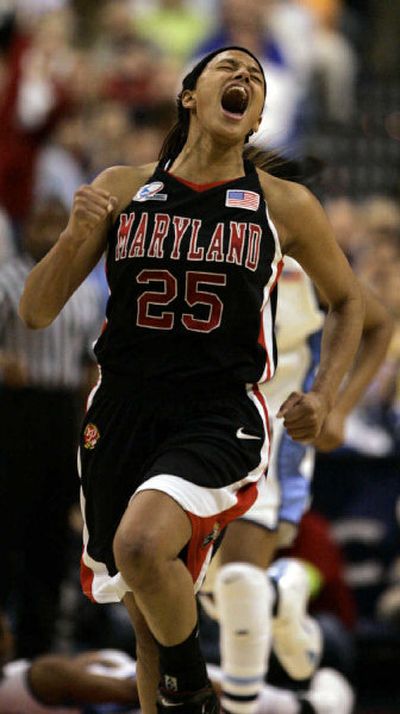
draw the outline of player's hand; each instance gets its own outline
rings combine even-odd
[[[314,441],[313,444],[319,451],[324,452],[332,451],[342,445],[344,441],[344,432],[346,415],[337,410],[333,409],[327,416],[322,426],[320,433]]]
[[[106,190],[87,185],[83,185],[75,192],[71,214],[66,231],[69,234],[81,244],[89,237],[105,224],[108,218],[116,208],[118,201],[116,197],[112,195]]]
[[[307,393],[293,392],[282,404],[277,414],[277,418],[283,418],[285,427],[292,439],[306,444],[311,443],[318,437],[328,412],[328,406],[326,400],[323,395],[311,391]]]

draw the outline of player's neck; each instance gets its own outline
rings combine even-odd
[[[170,168],[170,172],[186,180],[198,183],[208,183],[231,180],[244,175],[243,152],[243,145],[229,146],[201,139],[194,142],[188,141],[182,151],[175,160]]]

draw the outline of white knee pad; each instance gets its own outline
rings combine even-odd
[[[222,705],[227,711],[239,714],[250,714],[254,709],[258,694],[262,687],[269,657],[271,642],[271,613],[274,597],[274,591],[263,570],[255,566],[244,563],[231,563],[221,567],[217,575],[215,586],[215,598],[220,628],[221,663],[223,672],[223,684]]]
[[[320,661],[322,650],[322,636],[318,623],[306,613],[309,595],[309,583],[307,571],[300,561],[294,558],[276,560],[267,572],[269,577],[274,580],[278,594],[278,610],[272,624],[273,642],[273,650],[287,673],[294,679],[299,680],[308,678],[313,675]]]

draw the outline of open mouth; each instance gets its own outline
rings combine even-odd
[[[221,100],[221,106],[225,114],[234,119],[240,120],[246,111],[249,101],[249,94],[245,87],[238,85],[231,85],[224,90]]]

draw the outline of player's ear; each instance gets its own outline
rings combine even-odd
[[[181,98],[182,106],[186,109],[192,109],[195,107],[196,103],[195,93],[192,91],[187,89],[182,92]]]
[[[257,132],[260,126],[262,119],[262,115],[260,115],[258,119],[255,124],[254,124],[252,128],[252,132],[253,134]]]

